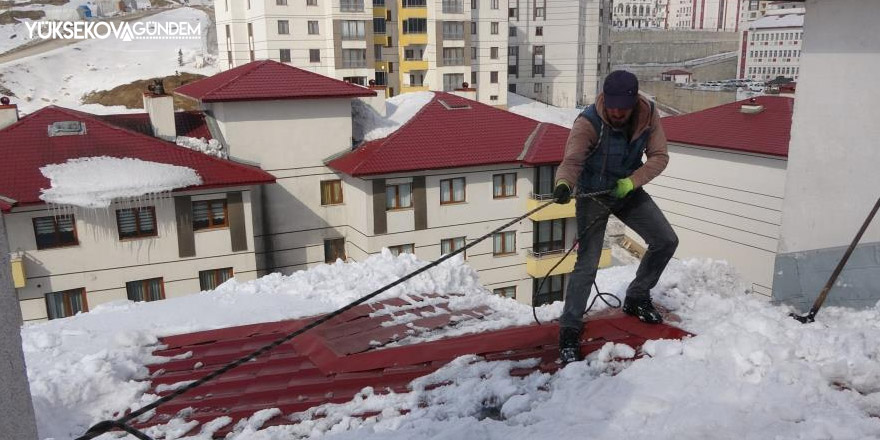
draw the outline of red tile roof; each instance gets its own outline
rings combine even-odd
[[[551,372],[556,371],[558,325],[516,327],[426,342],[407,344],[403,339],[467,321],[481,319],[493,311],[486,306],[463,310],[449,308],[448,298],[427,293],[358,306],[258,358],[159,407],[155,416],[141,424],[140,428],[166,423],[182,409],[192,408],[185,418],[203,423],[222,416],[230,416],[234,422],[214,435],[221,438],[235,422],[263,409],[279,408],[284,416],[324,404],[348,402],[364,387],[370,386],[378,393],[407,392],[409,383],[438,369],[460,355],[477,354],[487,360],[515,360],[537,358],[541,361],[534,367],[512,370],[511,375],[524,376],[536,370]],[[156,387],[197,379],[311,322],[314,318],[242,326],[163,338],[160,343],[166,347],[153,353],[166,358],[185,354],[185,358],[150,366],[152,393],[166,395],[171,391],[156,392]],[[682,330],[666,325],[647,325],[618,311],[592,315],[582,339],[581,352],[586,354],[599,349],[607,342],[624,343],[637,349],[648,339],[677,339],[689,335]],[[266,426],[293,423],[280,416],[268,422]],[[395,319],[409,314],[417,316],[409,325]]]
[[[173,92],[204,102],[242,101],[293,99],[322,98],[365,97],[376,96],[375,92],[369,89],[271,60],[263,60],[249,63],[179,87]]]
[[[185,111],[181,112],[175,112],[176,135],[197,138],[205,138],[207,141],[213,138],[205,118],[205,114],[200,111]],[[148,113],[130,113],[128,114],[96,115],[100,118],[112,124],[148,135],[153,135]]]
[[[50,181],[38,170],[45,165],[63,163],[72,158],[103,156],[122,158],[131,158],[192,168],[201,176],[204,184],[186,189],[261,184],[274,182],[274,176],[257,168],[217,158],[115,125],[96,115],[49,105],[33,113],[0,131],[0,155],[5,158],[4,166],[0,167],[0,194],[16,200],[18,205],[39,204],[44,203],[39,197],[41,189],[50,187]],[[80,121],[86,124],[86,134],[48,137],[47,127],[58,121]]]
[[[327,166],[354,176],[372,175],[398,172],[511,163],[557,163],[561,161],[565,142],[569,129],[551,124],[542,124],[535,120],[455,95],[436,91],[434,98],[405,124],[388,137],[367,142],[351,152],[330,161]]]
[[[787,157],[788,153],[793,105],[794,100],[790,97],[768,96],[758,96],[754,103],[744,100],[684,115],[667,117],[661,120],[668,141],[682,144]],[[744,104],[762,105],[764,109],[760,113],[754,114],[741,113],[740,108]]]

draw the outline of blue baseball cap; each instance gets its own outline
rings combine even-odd
[[[638,81],[635,75],[627,71],[622,70],[618,70],[610,73],[604,81],[603,90],[606,108],[625,109],[629,109],[634,107],[638,101]]]

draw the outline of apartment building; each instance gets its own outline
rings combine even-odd
[[[467,87],[475,89],[477,98],[488,105],[506,106],[506,78],[503,73],[507,39],[502,30],[506,11],[506,0],[252,0],[242,1],[216,0],[215,7],[221,63],[227,70],[255,60],[273,60],[360,85],[374,84],[385,87],[385,95],[390,97],[401,93],[426,90],[453,90]]]
[[[608,0],[582,0],[575,2],[549,2],[545,0],[510,0],[508,19],[508,79],[510,91],[546,103],[562,107],[586,106],[594,101],[605,75],[610,72],[610,27],[612,23],[612,2]]]
[[[668,0],[667,19],[667,28],[679,30],[703,30],[729,32],[737,31],[739,27],[742,0]]]
[[[45,107],[18,120],[15,105],[3,106],[0,136],[6,140],[0,149],[5,157],[13,158],[0,172],[3,191],[0,202],[11,258],[14,285],[24,322],[61,318],[87,311],[100,304],[118,300],[153,301],[213,289],[228,279],[250,280],[257,276],[253,228],[253,194],[257,187],[275,181],[271,175],[254,167],[214,157],[179,146],[156,136],[168,134],[212,139],[204,114],[197,112],[173,112],[171,95],[146,97],[149,114],[96,115],[53,106]],[[150,162],[157,173],[167,172],[167,166],[191,168],[203,183],[181,188],[165,195],[116,197],[106,208],[50,204],[43,200],[40,192],[53,186],[40,170],[49,165],[95,157]],[[61,188],[87,199],[92,196],[88,189]],[[119,188],[132,188],[118,171]],[[96,176],[108,170],[104,167],[91,169]],[[113,185],[106,177],[96,183]]]
[[[761,17],[748,23],[748,27],[741,32],[740,41],[740,52],[738,56],[738,77],[765,81],[774,79],[781,76],[797,81],[800,74],[800,61],[803,42],[804,18],[805,8],[775,8],[771,4]]]
[[[666,22],[666,12],[667,0],[619,0],[614,3],[612,24],[614,28],[627,29],[643,29],[650,28],[661,29],[665,28]]]

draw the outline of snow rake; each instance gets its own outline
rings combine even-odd
[[[834,270],[824,286],[809,312],[805,315],[798,315],[792,312],[790,316],[802,323],[813,323],[816,315],[826,299],[826,298],[843,269],[852,253],[880,207],[880,199],[879,197],[873,208],[863,223],[861,227]]]

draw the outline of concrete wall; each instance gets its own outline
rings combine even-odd
[[[640,90],[654,97],[657,102],[663,105],[671,107],[685,113],[689,113],[734,102],[736,99],[736,92],[699,90],[676,87],[674,82],[668,81],[640,81]]]
[[[11,439],[32,440],[37,438],[35,419],[27,377],[20,333],[22,317],[17,301],[11,275],[9,252],[3,215],[0,213],[0,360],[0,388],[4,394],[0,401],[0,439]]]
[[[880,130],[874,110],[880,95],[880,88],[874,76],[880,65],[880,5],[875,0],[844,0],[833,2],[807,0],[804,43],[793,117],[788,173],[774,292],[774,298],[803,307],[811,303],[821,289],[843,247],[849,244],[878,197],[880,150],[877,146]],[[829,303],[868,307],[874,305],[880,297],[880,283],[876,278],[880,265],[880,255],[877,251],[880,240],[880,221],[875,220],[862,239],[864,258],[854,257],[842,274],[829,297]]]
[[[616,31],[611,33],[612,55],[611,59],[612,65],[654,63],[677,63],[727,52],[738,50],[739,36],[736,32],[686,31],[667,31],[643,30],[641,31]]]

